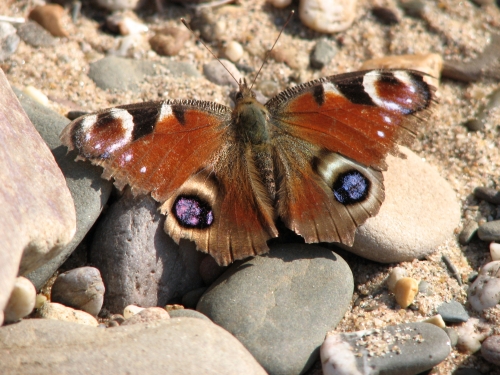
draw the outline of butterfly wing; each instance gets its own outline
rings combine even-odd
[[[324,78],[297,86],[281,93],[266,104],[270,114],[270,122],[275,135],[273,139],[279,175],[277,208],[278,214],[288,227],[304,237],[307,242],[340,242],[352,246],[356,227],[377,213],[384,198],[383,177],[380,171],[387,169],[385,158],[389,153],[399,155],[397,144],[409,145],[416,135],[419,123],[429,115],[429,107],[433,99],[433,88],[424,81],[422,73],[404,70],[355,72]]]
[[[221,264],[227,264],[237,259],[267,251],[266,240],[277,235],[272,206],[256,182],[250,180],[248,166],[244,157],[245,150],[238,149],[241,145],[234,142],[234,134],[230,131],[231,109],[211,102],[186,100],[139,103],[105,110],[79,118],[67,126],[61,135],[61,141],[71,149],[76,149],[80,158],[87,159],[104,168],[103,178],[114,178],[117,187],[122,188],[128,183],[135,194],[151,193],[152,197],[163,204],[160,210],[168,215],[164,228],[177,242],[182,238],[188,238],[196,242],[198,249],[209,253]]]

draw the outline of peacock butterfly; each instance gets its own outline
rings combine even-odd
[[[198,249],[211,254],[220,265],[226,265],[235,260],[267,252],[267,240],[279,236],[275,221],[280,218],[286,226],[304,238],[307,243],[322,242],[338,242],[352,246],[356,228],[378,212],[384,199],[383,172],[387,167],[385,159],[388,154],[399,155],[397,144],[409,145],[414,138],[420,125],[428,116],[434,97],[434,88],[425,82],[423,73],[410,70],[370,70],[330,76],[295,86],[282,92],[264,104],[257,102],[254,93],[244,80],[240,82],[234,109],[212,102],[196,100],[168,100],[119,106],[80,117],[68,125],[61,134],[61,143],[78,152],[79,157],[104,167],[103,178],[113,179],[119,189],[129,184],[135,194],[151,193],[152,197],[162,203],[160,210],[166,215],[165,230],[177,243],[182,237],[194,241]]]

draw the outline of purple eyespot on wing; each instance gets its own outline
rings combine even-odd
[[[368,195],[370,187],[370,181],[357,170],[350,170],[339,175],[333,185],[333,192],[337,201],[345,205],[354,204],[362,201],[366,199]]]
[[[176,198],[172,211],[175,217],[180,225],[186,228],[199,229],[203,229],[212,225],[214,220],[212,207],[208,203],[198,197],[194,196],[181,195]]]

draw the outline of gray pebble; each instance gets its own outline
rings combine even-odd
[[[190,291],[185,294],[182,298],[181,302],[184,307],[190,309],[195,309],[198,302],[201,297],[205,292],[207,289],[206,287],[202,287]]]
[[[489,242],[490,241],[500,241],[500,220],[494,220],[496,221],[491,221],[479,226],[478,231],[478,235],[481,240]]]
[[[104,90],[109,89],[139,91],[139,84],[143,81],[145,76],[155,75],[155,70],[154,63],[150,61],[135,60],[114,56],[109,56],[90,64],[89,73],[89,77],[95,82],[97,86]]]
[[[178,309],[174,310],[171,310],[169,313],[170,317],[173,318],[186,317],[202,319],[204,320],[211,321],[207,316],[195,310],[189,309]]]
[[[497,190],[492,188],[482,187],[476,187],[474,190],[474,195],[478,198],[480,199],[496,205],[500,205],[500,191]]]
[[[450,343],[452,347],[455,347],[457,345],[458,339],[458,334],[456,330],[450,327],[445,327],[444,330],[447,334],[450,340]]]
[[[52,36],[50,33],[37,23],[33,21],[27,21],[27,22],[19,26],[17,32],[21,39],[26,43],[34,47],[47,47],[55,45],[58,39]]]
[[[341,257],[329,250],[318,246],[299,244],[273,246],[269,254],[256,257],[245,262],[236,262],[219,278],[203,296],[197,306],[197,310],[205,314],[237,337],[270,374],[298,374],[308,369],[316,359],[317,348],[324,339],[325,333],[334,328],[343,317],[349,306],[353,292],[353,281],[352,274],[347,264]]]
[[[324,374],[368,374],[401,375],[414,375],[429,369],[443,361],[450,354],[450,342],[447,334],[440,328],[434,325],[426,323],[406,323],[381,329],[341,334],[334,334],[327,336],[321,348],[321,356]]]
[[[489,337],[483,341],[481,348],[481,354],[483,355],[484,359],[493,364],[500,366],[500,335],[495,335]]]
[[[464,126],[470,131],[474,132],[478,131],[482,131],[485,129],[485,125],[483,121],[476,119],[469,119],[471,120],[467,120],[463,125]]]
[[[465,223],[465,224],[459,236],[459,240],[460,244],[465,245],[469,243],[477,232],[479,226],[476,220],[470,220]]]
[[[228,85],[236,88],[238,85],[237,81],[239,81],[241,77],[240,73],[234,64],[227,60],[221,58],[220,62],[217,60],[213,60],[210,62],[203,65],[203,73],[206,78],[211,82],[221,86]],[[227,72],[230,71],[234,78]],[[221,65],[221,61],[225,65],[223,66]]]
[[[14,54],[18,47],[20,40],[19,36],[17,35],[16,30],[10,23],[4,22],[0,22],[0,61],[6,60],[9,57]]]
[[[87,312],[93,316],[97,316],[103,304],[103,300],[105,289],[99,270],[93,267],[81,267],[63,273],[58,276],[51,289],[51,301],[55,302]]]
[[[312,68],[317,69],[321,69],[329,64],[336,54],[338,49],[332,44],[332,42],[324,39],[320,39],[316,44],[313,49],[310,56],[310,64]]]
[[[169,72],[173,76],[179,76],[184,75],[188,77],[200,77],[201,75],[200,73],[193,64],[186,62],[168,61],[164,66]]]
[[[457,323],[466,322],[469,318],[469,316],[462,304],[456,301],[452,301],[450,302],[441,304],[437,309],[437,313],[441,315],[444,321],[448,323]]]

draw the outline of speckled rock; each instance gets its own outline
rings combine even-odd
[[[474,282],[470,286],[468,290],[468,300],[475,311],[482,312],[483,310],[494,306],[500,302],[500,261],[493,261],[482,267],[478,276]]]
[[[91,261],[100,271],[106,287],[104,305],[110,312],[121,313],[127,305],[134,304],[144,307],[165,306],[172,297],[184,295],[188,291],[203,286],[203,282],[198,272],[199,265],[205,254],[195,250],[194,244],[188,241],[181,241],[179,246],[164,232],[163,225],[165,217],[159,213],[157,203],[149,196],[145,196],[134,198],[128,189],[126,194],[107,211],[106,217],[101,220],[96,228],[91,247]]]
[[[164,308],[158,307],[150,307],[145,309],[144,309],[131,317],[125,320],[121,325],[132,325],[142,323],[149,323],[157,320],[170,319],[170,315]]]
[[[352,298],[353,284],[351,271],[343,259],[329,250],[313,245],[291,244],[272,247],[271,252],[267,255],[256,257],[245,262],[237,262],[230,267],[203,296],[197,306],[197,310],[205,314],[215,322],[234,334],[249,350],[270,374],[298,374],[310,367],[316,358],[318,347],[323,340],[326,332],[334,328],[342,318],[346,311]]]
[[[58,276],[51,289],[51,301],[55,302],[84,311],[96,317],[103,304],[103,300],[105,289],[99,270],[93,267],[81,267],[63,273]]]
[[[351,25],[354,20],[356,15],[357,1],[353,0],[301,0],[299,7],[299,17],[303,24],[318,32],[329,33],[334,33],[345,30]]]
[[[24,374],[50,375],[57,374],[75,374],[83,372],[87,374],[146,374],[221,375],[265,375],[266,373],[245,348],[230,334],[219,326],[201,319],[185,318],[176,318],[141,324],[102,329],[66,322],[37,319],[24,320],[17,324],[0,327],[0,374],[18,374],[21,362]]]
[[[35,306],[36,296],[36,291],[34,285],[29,280],[21,276],[16,278],[14,286],[4,312],[5,322],[10,323],[15,322],[30,314]]]
[[[437,307],[437,311],[442,317],[445,322],[452,323],[457,323],[466,322],[469,318],[469,316],[463,305],[456,301],[452,301],[450,302],[444,303]]]
[[[37,23],[33,21],[28,21],[18,27],[17,32],[20,38],[25,42],[35,47],[48,47],[53,45],[57,42],[57,38],[53,37],[50,33]]]
[[[3,311],[11,292],[17,275],[24,275],[58,254],[71,239],[75,232],[75,211],[72,199],[62,174],[47,146],[26,115],[9,85],[2,70],[0,68],[0,145],[0,182],[0,219],[0,259],[0,311]]]
[[[385,200],[376,216],[369,219],[361,226],[357,230],[353,247],[341,246],[347,250],[366,258],[383,263],[407,261],[423,257],[436,250],[438,246],[455,236],[454,231],[460,221],[460,205],[452,188],[439,174],[435,168],[425,163],[416,154],[402,146],[401,151],[407,156],[407,160],[390,156],[387,157],[388,170],[384,172]]]
[[[65,126],[69,123],[68,119],[32,100],[18,90],[14,90],[23,108],[39,133],[50,148],[59,167],[63,173],[72,196],[76,213],[76,232],[72,240],[60,250],[59,254],[42,264],[35,270],[25,276],[32,281],[36,288],[40,289],[59,267],[70,255],[92,226],[99,215],[109,197],[112,187],[112,183],[101,178],[102,168],[93,166],[88,162],[75,162],[76,152],[67,153],[67,148],[61,145],[59,136]]]
[[[321,357],[324,375],[359,374],[411,375],[417,374],[429,369],[443,361],[450,352],[449,338],[443,329],[427,323],[408,323],[395,326],[389,326],[382,329],[364,331],[342,334],[333,334],[327,336],[321,348]]]
[[[500,367],[500,336],[495,335],[489,337],[483,341],[481,348],[481,353],[484,358],[489,362],[494,364]]]
[[[317,69],[321,69],[330,63],[336,54],[337,53],[337,49],[333,42],[325,39],[320,39],[316,44],[313,49],[311,53],[310,60],[310,64],[312,68]]]
[[[74,309],[60,304],[59,303],[45,302],[37,311],[37,317],[45,319],[57,320],[82,324],[97,327],[98,323],[96,319],[91,315],[83,311]]]

